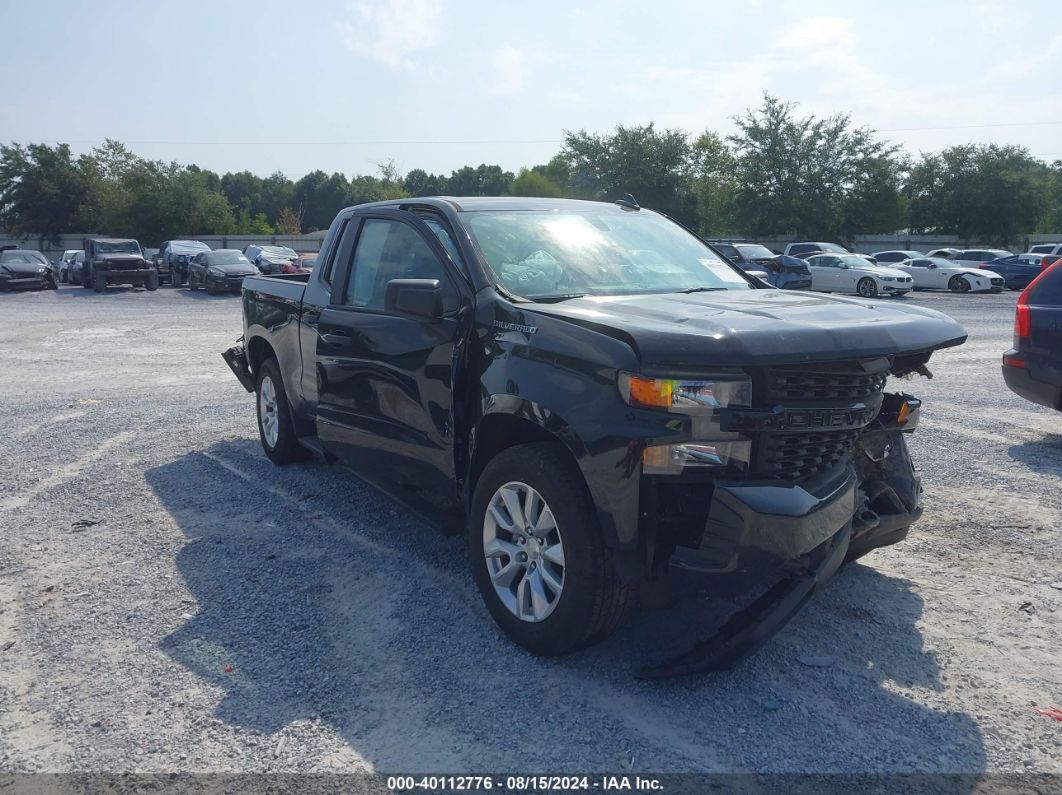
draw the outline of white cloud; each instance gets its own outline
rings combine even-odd
[[[338,29],[346,46],[355,54],[375,60],[392,69],[408,69],[414,66],[412,55],[434,45],[438,40],[443,9],[441,0],[372,0],[363,0],[352,4],[353,20],[338,23]]]
[[[492,56],[493,73],[490,83],[490,91],[497,95],[506,96],[518,93],[526,86],[531,73],[532,65],[531,59],[524,50],[510,45],[505,45],[495,50]]]
[[[814,16],[804,18],[782,30],[774,39],[783,47],[808,51],[828,51],[830,47],[849,47],[855,44],[856,37],[854,20],[850,18],[829,16]]]

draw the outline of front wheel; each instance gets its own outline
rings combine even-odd
[[[159,274],[156,272],[151,272],[146,275],[145,280],[145,289],[148,291],[154,291],[158,289],[159,283]]]
[[[949,283],[949,288],[952,292],[961,293],[969,292],[971,288],[969,282],[959,275],[952,277]]]
[[[93,276],[93,290],[96,292],[105,292],[107,289],[107,282],[106,275],[102,273],[95,273]]]
[[[606,546],[580,472],[561,450],[551,443],[534,443],[506,449],[488,463],[476,485],[467,534],[468,549],[474,579],[494,620],[513,641],[534,654],[559,656],[603,639],[624,619],[633,601],[633,590],[620,580],[613,566],[611,550]]]
[[[857,291],[860,296],[866,298],[872,298],[878,296],[878,289],[875,281],[869,277],[865,277],[858,282],[857,287]]]
[[[276,464],[283,465],[305,458],[297,439],[283,382],[276,359],[269,359],[261,364],[258,373],[256,392],[257,413],[261,444],[267,456]]]

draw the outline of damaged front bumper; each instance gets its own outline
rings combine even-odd
[[[840,565],[871,550],[902,540],[921,513],[921,486],[906,448],[905,433],[916,427],[920,402],[906,395],[886,395],[879,416],[864,430],[849,462],[804,484],[715,482],[707,521],[698,546],[677,546],[669,561],[669,582],[678,591],[709,588],[714,594],[742,592],[773,582],[764,594],[733,616],[712,636],[674,658],[640,669],[639,678],[655,679],[724,670],[747,658],[783,628]]]

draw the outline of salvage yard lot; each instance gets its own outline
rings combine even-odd
[[[647,684],[631,678],[636,666],[707,636],[733,604],[709,599],[666,612],[643,612],[602,645],[561,660],[538,660],[512,646],[491,622],[467,572],[463,543],[432,531],[350,475],[318,462],[279,470],[259,450],[252,401],[218,356],[240,333],[239,299],[176,290],[92,292],[65,287],[57,292],[0,296],[0,461],[4,461],[0,516],[0,768],[9,771],[532,771],[1062,772],[1062,724],[1036,713],[1033,706],[1062,706],[1058,645],[1062,626],[1062,416],[1014,397],[1004,386],[998,362],[1010,339],[1016,295],[916,294],[900,300],[945,311],[967,327],[971,341],[933,357],[934,380],[913,379],[902,388],[925,399],[922,426],[912,439],[912,453],[925,481],[927,512],[908,540],[844,570],[764,650],[729,673]]]

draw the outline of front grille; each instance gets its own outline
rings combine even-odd
[[[759,451],[759,462],[756,475],[765,478],[777,478],[794,482],[803,480],[819,472],[829,469],[848,458],[859,434],[856,430],[802,433],[764,434]]]
[[[819,426],[802,429],[789,428],[752,434],[754,445],[749,477],[799,482],[842,463],[850,457],[862,428],[851,428],[848,410],[858,405],[870,409],[869,417],[877,413],[892,361],[882,358],[875,360],[821,363],[765,369],[754,374],[754,403],[760,408],[788,410],[789,417],[804,413],[792,410],[809,409],[804,417],[823,418]],[[836,424],[849,426],[830,430],[828,423],[836,419]]]
[[[796,369],[778,369],[767,371],[767,377],[765,401],[770,406],[780,403],[784,405],[796,405],[804,401],[833,400],[858,400],[870,397],[883,390],[888,373],[818,371],[800,368]]]

